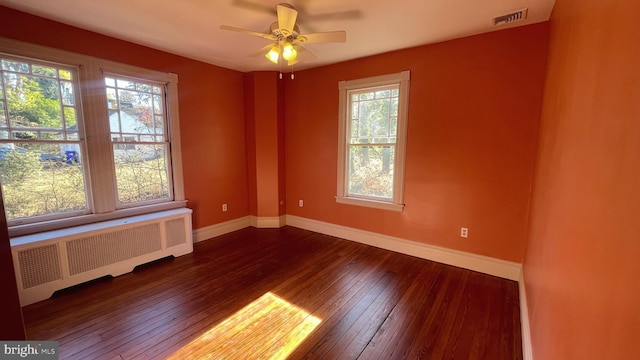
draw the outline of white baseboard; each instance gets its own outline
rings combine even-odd
[[[286,217],[285,215],[277,217],[265,217],[247,216],[235,219],[205,227],[196,229],[193,232],[193,239],[194,243],[210,239],[219,236],[251,226],[258,228],[278,228],[286,225]]]
[[[521,264],[513,262],[446,248],[416,242],[362,230],[290,215],[286,215],[286,221],[287,225],[341,238],[393,251],[421,258],[476,271],[511,280],[518,281],[521,271]]]
[[[518,279],[519,291],[520,317],[521,324],[522,340],[523,360],[533,360],[531,337],[530,328],[528,308],[525,283],[524,278],[524,273],[522,270]]]
[[[286,214],[281,216],[271,217],[262,217],[250,216],[250,226],[258,228],[278,228],[282,227],[286,225]]]
[[[244,217],[235,219],[205,227],[196,229],[193,232],[193,239],[194,243],[206,240],[229,233],[235,231],[251,226],[251,220],[249,215]]]

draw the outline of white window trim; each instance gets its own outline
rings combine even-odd
[[[361,206],[401,212],[404,208],[404,180],[408,111],[408,102],[410,82],[410,70],[397,73],[339,82],[339,93],[338,168],[337,192],[336,199],[338,203]],[[398,120],[394,167],[393,197],[390,201],[374,199],[370,197],[358,197],[349,195],[347,189],[348,179],[346,175],[348,172],[346,159],[349,140],[347,136],[349,108],[348,91],[356,89],[363,89],[387,85],[399,84]]]
[[[183,176],[177,84],[178,74],[156,71],[48,47],[0,37],[0,52],[32,59],[77,66],[82,84],[81,88],[77,89],[81,96],[85,131],[84,135],[92,141],[84,141],[89,155],[89,169],[87,175],[87,200],[91,202],[92,214],[76,216],[41,222],[9,226],[9,233],[11,237],[108,220],[172,209],[186,206]],[[126,76],[161,82],[167,84],[167,110],[170,139],[171,167],[173,187],[173,200],[127,208],[118,209],[116,198],[110,195],[117,194],[115,189],[107,193],[96,190],[115,186],[115,181],[101,181],[111,175],[115,179],[115,171],[111,154],[97,151],[111,145],[109,123],[105,121],[88,121],[88,119],[105,117],[106,111],[105,92],[103,71]]]

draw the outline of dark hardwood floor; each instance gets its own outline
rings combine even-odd
[[[279,229],[245,229],[194,245],[193,254],[148,264],[120,277],[104,279],[60,292],[50,299],[23,308],[28,340],[58,340],[61,359],[247,359],[270,358],[311,359],[522,359],[517,283],[502,279],[291,227]]]

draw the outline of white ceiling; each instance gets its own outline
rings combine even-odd
[[[270,43],[265,39],[219,29],[222,24],[266,33],[272,22],[276,21],[275,6],[284,0],[15,0],[0,0],[0,4],[12,8],[106,35],[242,72],[265,70],[283,70],[262,56],[255,56],[256,51]],[[298,23],[301,33],[347,30],[347,43],[309,44],[304,46],[319,59],[295,65],[298,70],[401,49],[517,26],[547,21],[556,0],[287,0],[299,10]],[[506,25],[493,26],[493,17],[519,10],[528,7],[528,16],[526,20]]]

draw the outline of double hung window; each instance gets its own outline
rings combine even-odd
[[[166,140],[166,128],[164,102],[165,95],[164,84],[126,78],[112,74],[105,75],[106,95],[109,117],[109,123],[114,156],[118,201],[121,205],[137,203],[143,201],[153,201],[171,198],[170,176],[168,172],[170,159],[168,142]]]
[[[21,221],[41,221],[87,213],[90,209],[90,199],[87,184],[86,167],[83,160],[86,152],[82,124],[82,115],[78,93],[78,72],[72,67],[6,56],[0,59],[1,68],[0,95],[0,170],[5,208],[9,224]]]
[[[340,104],[340,117],[337,202],[399,211],[403,209],[404,158],[405,150],[409,77],[409,71],[399,73],[349,81],[339,82]]]
[[[159,72],[9,40],[0,39],[0,178],[6,215],[12,236],[185,206],[181,170],[176,75]]]

